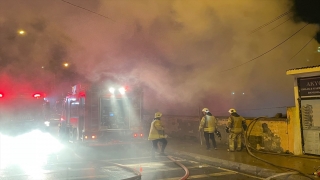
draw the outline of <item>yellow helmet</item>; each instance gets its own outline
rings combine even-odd
[[[231,110],[230,108],[228,112],[231,114],[231,113],[235,113],[236,111],[236,110],[232,108]]]
[[[155,113],[155,118],[159,118],[162,117],[162,113],[158,112]]]
[[[207,112],[205,113],[209,112],[209,109],[208,108],[203,108],[202,112]]]

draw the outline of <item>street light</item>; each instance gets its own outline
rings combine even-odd
[[[70,65],[68,63],[64,63],[64,66],[67,67]]]
[[[17,32],[21,35],[24,35],[26,32],[24,30],[20,30]]]

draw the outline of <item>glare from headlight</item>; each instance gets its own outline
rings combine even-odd
[[[45,121],[44,123],[46,126],[50,126],[50,122],[49,121]]]
[[[115,90],[112,86],[110,89],[109,87],[109,92],[113,94],[114,94]]]
[[[1,135],[0,148],[0,156],[1,154],[0,163],[0,169],[7,167],[9,165],[18,165],[22,168],[28,172],[35,171],[45,165],[47,161],[49,155],[60,151],[64,147],[59,143],[60,142],[48,133],[44,133],[38,130],[37,130],[16,137],[12,137]]]
[[[119,91],[122,95],[125,94],[125,87],[124,89],[123,87],[119,89]]]

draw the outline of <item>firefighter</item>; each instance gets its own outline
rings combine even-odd
[[[241,141],[243,132],[246,130],[246,123],[244,118],[238,114],[237,113],[235,109],[231,109],[228,111],[230,114],[227,123],[226,131],[230,133],[229,136],[229,147],[228,151],[232,152],[235,150],[235,146],[234,144],[236,139],[237,143],[237,147],[236,150],[239,151],[241,151],[241,147],[242,143]]]
[[[160,155],[165,155],[164,152],[165,149],[167,145],[167,142],[166,137],[167,137],[164,132],[164,128],[161,121],[162,113],[156,111],[155,116],[151,124],[149,135],[147,139],[152,141],[153,149],[152,147],[151,156],[153,160],[155,157],[155,153],[158,149],[158,143],[160,142],[162,145],[160,151]]]
[[[202,111],[203,115],[202,119],[201,119],[199,127],[199,131],[202,131],[203,129],[205,139],[206,141],[207,150],[211,149],[210,148],[209,137],[212,141],[212,144],[214,149],[217,150],[217,146],[215,140],[214,133],[217,129],[217,121],[215,117],[210,113],[208,108],[204,108]]]

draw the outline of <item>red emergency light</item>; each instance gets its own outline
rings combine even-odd
[[[4,96],[1,92],[0,94],[0,98],[2,98]]]
[[[35,98],[40,98],[41,96],[41,94],[37,93],[32,96]]]

